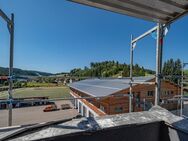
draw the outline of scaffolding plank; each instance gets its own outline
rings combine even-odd
[[[68,0],[74,2],[98,8],[103,9],[114,12],[130,16],[140,18],[146,20],[152,21],[160,23],[166,23],[164,24],[170,23],[183,16],[187,14],[188,12],[188,1],[186,0],[138,0],[140,1],[136,0]]]

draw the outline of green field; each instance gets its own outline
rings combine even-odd
[[[69,88],[64,86],[65,87],[45,87],[29,88],[22,88],[14,90],[13,91],[13,97],[15,98],[32,97],[37,97],[48,96],[50,98],[65,98],[70,97],[69,90]],[[0,98],[7,98],[8,94],[7,90],[6,92],[0,92]]]

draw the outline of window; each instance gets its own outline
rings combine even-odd
[[[123,107],[115,107],[115,112],[118,113],[122,113],[123,111]]]
[[[154,96],[154,91],[148,91],[147,96]]]
[[[168,94],[167,93],[167,91],[164,91],[164,95]]]
[[[167,95],[170,95],[170,91],[167,91]]]
[[[104,112],[105,112],[105,110],[104,106],[100,105],[100,109]]]
[[[85,116],[86,118],[87,114],[86,116],[87,110],[85,106],[83,106],[83,116]]]
[[[94,113],[93,115],[89,110],[89,117],[94,117]]]
[[[172,96],[174,93],[172,90],[171,92]]]
[[[82,103],[78,102],[79,106],[79,113],[81,113],[81,104]]]

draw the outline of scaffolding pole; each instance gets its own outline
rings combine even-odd
[[[14,44],[14,14],[11,14],[11,19],[12,23],[11,21],[12,24],[9,25],[10,37],[10,51],[9,66],[9,91],[8,89],[9,97],[9,121],[8,125],[11,126],[12,126],[12,101],[13,97],[12,97],[13,81],[13,60]]]
[[[155,105],[158,105],[159,103],[160,84],[160,79],[162,78],[160,78],[162,67],[162,52],[163,36],[163,27],[164,29],[166,25],[158,24],[158,25],[152,28],[136,38],[132,39],[134,38],[131,36],[131,40],[130,57],[130,95],[132,92],[132,84],[134,83],[132,78],[132,74],[133,68],[132,70],[133,64],[133,52],[135,47],[134,46],[138,41],[144,38],[152,33],[157,31],[157,36],[156,59],[156,80],[154,84],[155,84]],[[131,104],[130,101],[129,103]]]
[[[159,105],[160,95],[161,78],[162,66],[162,58],[163,42],[163,25],[159,23],[157,25],[157,39],[156,43],[157,41],[156,46],[156,78],[155,83],[156,81],[155,88],[155,105]]]
[[[133,72],[133,44],[135,44],[131,41],[133,41],[133,35],[131,35],[131,39],[130,50],[130,83],[129,94],[130,92],[129,101],[129,112],[132,112],[132,89],[133,75],[132,70]]]
[[[183,114],[183,100],[182,102],[183,94],[183,81],[184,77],[183,79],[184,73],[184,63],[182,61],[182,68],[181,77],[182,75],[181,80],[181,92],[180,105],[180,116],[184,115]]]
[[[188,78],[184,76],[184,68],[187,64],[188,66],[188,63],[186,63],[182,61],[182,66],[181,79],[181,92],[180,105],[180,116],[184,117],[182,116],[184,116],[183,113],[183,106],[185,98],[184,97],[184,88],[185,90],[184,84],[188,84],[185,82],[184,83],[184,78]]]
[[[7,26],[10,34],[10,52],[9,56],[10,54],[9,61],[9,87],[8,94],[9,94],[8,98],[9,104],[8,125],[11,126],[12,126],[12,96],[13,80],[12,78],[13,74],[13,56],[14,52],[13,54],[14,50],[14,14],[11,14],[11,19],[9,19],[9,18],[0,8],[0,16],[7,22]]]

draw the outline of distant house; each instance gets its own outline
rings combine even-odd
[[[75,98],[86,97],[90,97],[93,99],[79,99],[75,100],[75,107],[78,108],[78,112],[84,116],[89,117],[93,117],[106,115],[106,114],[110,115],[129,112],[129,98],[124,94],[129,94],[129,90],[130,84],[129,86],[130,79],[126,78],[120,79],[90,79],[72,83],[69,86],[71,90],[70,94]],[[133,91],[132,108],[134,112],[139,111],[148,110],[154,104],[155,94],[155,85],[143,84],[133,84]],[[160,98],[161,106],[170,110],[177,109],[177,101],[170,101],[167,99],[172,99],[176,95],[180,94],[180,88],[175,84],[168,81],[162,81],[161,88],[161,93]],[[156,78],[152,77],[135,77],[133,81],[148,82],[154,82]],[[92,98],[97,97],[99,98]]]
[[[13,79],[20,82],[28,82],[29,80],[29,78],[27,77],[17,76]]]
[[[8,76],[0,76],[0,84],[2,84],[6,81],[8,81]]]

